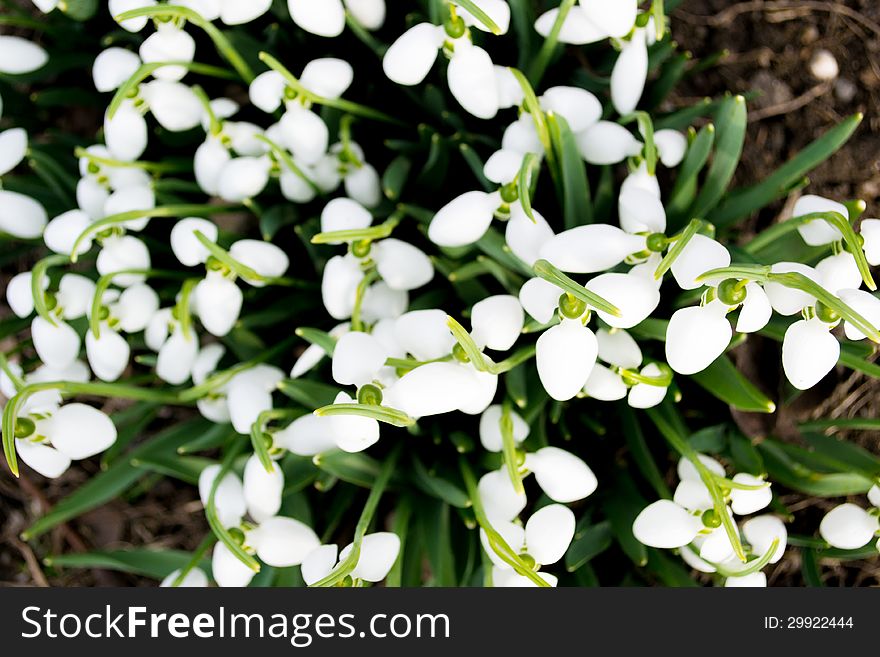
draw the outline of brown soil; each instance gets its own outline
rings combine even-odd
[[[675,13],[672,24],[674,38],[698,59],[725,49],[728,53],[719,66],[683,83],[672,102],[678,106],[727,91],[761,93],[752,100],[748,141],[735,184],[748,184],[758,181],[828,128],[851,113],[864,112],[865,120],[853,138],[835,157],[812,173],[809,192],[838,199],[863,198],[868,204],[867,217],[880,215],[880,32],[880,4],[874,0],[780,1],[686,0]],[[44,555],[60,552],[140,546],[193,549],[207,530],[195,490],[164,481],[134,500],[118,500],[53,531],[30,547],[17,539],[19,532],[90,475],[87,464],[50,483],[29,473],[16,483],[5,469],[0,474],[0,585],[92,586],[97,585],[152,585],[152,581],[105,571],[49,571],[39,563]],[[793,434],[794,420],[816,415],[839,417],[878,415],[877,384],[863,377],[843,370],[832,387],[780,411],[771,428],[745,416],[736,418],[749,433]],[[827,585],[877,585],[880,581],[880,565],[875,562],[822,563]],[[798,550],[792,550],[769,574],[771,585],[802,585]],[[811,75],[809,61],[822,48],[834,54],[841,71],[836,83],[821,82]],[[781,203],[752,219],[743,236],[771,223],[785,210]],[[800,512],[811,506],[819,518],[828,501],[792,496],[782,500]],[[880,453],[880,436],[863,434],[851,436],[876,453]],[[753,365],[758,352],[753,349],[739,356],[742,367]]]

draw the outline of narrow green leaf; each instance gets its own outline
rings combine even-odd
[[[382,186],[383,192],[389,200],[396,201],[400,198],[401,193],[408,179],[412,166],[411,160],[407,157],[403,155],[399,155],[389,164],[382,176]]]
[[[611,546],[613,537],[610,522],[606,520],[597,524],[589,526],[585,530],[577,532],[565,555],[565,564],[567,572],[575,572],[592,559],[605,551]]]
[[[175,570],[185,567],[191,559],[191,553],[175,550],[132,549],[128,550],[100,551],[54,555],[43,560],[45,564],[52,567],[71,568],[105,569],[135,574],[159,580],[164,578]],[[206,560],[198,565],[210,575],[210,563]]]
[[[457,508],[469,508],[471,504],[470,499],[462,488],[445,478],[435,471],[429,471],[417,456],[413,456],[412,462],[413,468],[411,474],[413,481],[417,487],[427,494]]]
[[[787,190],[810,171],[824,162],[848,141],[864,117],[859,113],[849,117],[823,135],[774,172],[754,186],[733,191],[707,218],[715,225],[721,227],[731,225],[784,195]]]
[[[747,114],[745,98],[738,96],[726,98],[717,112],[715,123],[717,130],[716,146],[714,156],[703,185],[696,199],[690,209],[689,216],[699,218],[706,218],[709,212],[716,206],[723,196],[733,176],[739,162],[745,137],[747,122]]]
[[[707,368],[700,372],[690,376],[695,382],[717,398],[739,410],[761,413],[775,413],[776,406],[774,402],[768,398],[753,384],[741,374],[726,355],[722,355]]]
[[[332,404],[340,389],[324,383],[303,379],[286,379],[278,384],[278,388],[282,393],[311,410]]]
[[[714,124],[710,123],[699,130],[690,145],[676,176],[674,185],[667,204],[667,213],[673,230],[682,224],[687,218],[686,211],[693,203],[697,188],[698,178],[706,164],[714,143],[716,133]]]
[[[579,151],[575,138],[566,121],[562,116],[549,112],[546,117],[552,143],[560,169],[563,194],[564,225],[567,229],[577,226],[592,223],[594,219],[585,165]]]
[[[780,443],[768,439],[759,444],[758,448],[764,459],[771,480],[793,490],[819,497],[840,497],[866,493],[873,484],[872,480],[856,473],[820,473],[795,461]]]

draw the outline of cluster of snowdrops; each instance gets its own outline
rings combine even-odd
[[[805,244],[833,248],[817,265],[781,261],[769,267],[737,262],[706,221],[696,218],[679,231],[669,231],[658,170],[676,171],[692,147],[694,133],[654,129],[638,109],[648,75],[650,46],[667,36],[661,2],[641,9],[637,0],[566,0],[534,21],[534,37],[576,47],[604,43],[615,55],[607,102],[582,87],[532,87],[525,75],[489,54],[510,28],[511,7],[503,0],[437,2],[434,22],[416,21],[379,53],[387,83],[416,89],[440,69],[452,104],[499,133],[482,169],[485,184],[453,196],[440,187],[427,216],[401,203],[377,219],[388,198],[387,184],[355,137],[393,121],[394,110],[375,97],[359,104],[346,96],[358,73],[357,62],[300,54],[291,62],[260,52],[263,70],[252,72],[217,28],[260,21],[272,3],[240,0],[110,0],[106,9],[136,45],[106,47],[93,62],[92,81],[108,104],[98,142],[77,151],[76,207],[51,218],[39,202],[18,191],[0,190],[0,230],[14,240],[41,240],[50,254],[9,281],[4,294],[14,315],[31,319],[29,336],[39,364],[25,371],[15,356],[3,359],[4,445],[14,470],[19,459],[44,477],[60,477],[74,461],[98,455],[113,445],[118,433],[109,415],[75,397],[113,390],[135,362],[171,388],[186,387],[203,418],[232,426],[251,455],[206,466],[197,483],[215,535],[210,576],[219,586],[246,586],[260,566],[299,567],[307,585],[382,582],[398,558],[402,542],[396,534],[359,525],[347,548],[320,538],[309,524],[280,513],[286,478],[277,462],[287,453],[318,459],[335,449],[358,454],[445,413],[464,426],[479,415],[479,442],[500,466],[477,475],[462,471],[487,558],[484,581],[495,586],[555,586],[554,570],[576,535],[576,518],[570,507],[604,485],[575,450],[549,445],[528,452],[523,445],[533,429],[498,383],[532,360],[545,395],[556,402],[623,401],[635,409],[653,409],[675,394],[674,376],[700,373],[725,353],[734,335],[760,332],[774,316],[801,317],[787,327],[782,347],[782,368],[791,385],[803,391],[817,384],[839,361],[838,325],[847,340],[880,340],[880,304],[868,266],[880,264],[880,220],[864,219],[854,232],[851,206],[807,194],[796,202],[793,220]],[[771,511],[772,483],[752,474],[730,472],[719,461],[682,445],[674,497],[653,502],[634,518],[632,533],[643,545],[676,550],[687,565],[730,586],[766,586],[764,567],[780,560],[788,543],[785,522]],[[547,135],[562,124],[584,164],[609,166],[624,176],[616,196],[617,218],[563,228],[559,217],[545,218],[531,200],[536,180],[556,156]],[[278,187],[288,204],[319,206],[320,230],[310,241],[327,256],[316,287],[299,290],[287,252],[269,240],[239,237],[222,246],[215,214],[237,208],[259,213],[261,194]],[[291,363],[291,348],[262,359],[238,362],[222,341],[248,313],[247,290],[276,286],[285,293],[321,295],[325,321],[299,335],[312,343]],[[458,315],[443,307],[410,307],[411,296],[436,284],[443,255],[464,253],[501,227],[503,257],[532,275],[512,293],[489,294]],[[404,23],[383,0],[289,0],[282,28],[332,40]],[[156,202],[154,169],[141,160],[155,133],[199,132],[204,136],[190,154],[191,170],[205,203],[179,215]],[[868,492],[869,509],[847,502],[827,514],[818,529],[824,541],[842,549],[861,548],[880,532],[880,487]],[[240,98],[209,97],[196,80],[208,68],[194,63],[203,30],[239,76]],[[159,299],[145,228],[158,225],[186,279],[173,299]],[[665,353],[646,355],[631,330],[657,314],[662,295],[691,293],[692,304],[674,311],[665,327]],[[0,36],[0,72],[17,75],[40,69],[49,57],[41,45],[19,36]],[[319,408],[295,409],[278,388],[318,374],[336,387],[335,400]],[[0,176],[20,166],[28,153],[29,135],[19,127],[0,132]],[[207,586],[210,578],[197,561],[168,575],[164,585]],[[543,505],[533,509],[522,482],[532,473]],[[377,497],[395,468],[393,463],[376,478]],[[262,122],[237,119],[248,101]],[[337,109],[344,118],[328,126],[321,108]],[[33,0],[42,12],[60,11],[58,2]],[[421,224],[414,240],[402,236],[407,223]],[[300,324],[294,312],[285,322],[291,332]]]

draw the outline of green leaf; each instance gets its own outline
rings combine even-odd
[[[630,454],[639,470],[660,497],[671,499],[672,493],[666,484],[650,450],[641,427],[635,414],[627,404],[621,403],[616,406],[621,418],[621,427],[628,446]]]
[[[409,176],[412,166],[411,160],[407,157],[403,155],[398,155],[387,167],[382,177],[382,188],[385,195],[389,200],[396,201],[398,200]]]
[[[564,224],[566,229],[590,223],[594,220],[585,166],[573,134],[564,118],[553,113],[548,113],[546,118],[552,144],[560,167],[563,195]]]
[[[647,548],[635,538],[632,532],[632,525],[635,519],[648,503],[638,492],[631,478],[626,470],[618,469],[614,474],[613,483],[603,503],[604,512],[610,522],[612,534],[625,553],[636,565],[641,567],[646,565],[648,561]]]
[[[322,383],[305,379],[286,379],[278,384],[278,388],[282,393],[311,410],[332,404],[339,391],[337,387]]]
[[[784,195],[794,184],[810,171],[824,162],[847,142],[864,117],[859,113],[849,117],[808,146],[770,175],[754,186],[733,191],[707,218],[714,224],[720,227],[731,225]]]
[[[335,350],[336,340],[333,336],[323,331],[317,329],[306,327],[300,327],[295,330],[295,334],[313,345],[316,345],[323,349],[326,355],[332,357]]]
[[[415,420],[402,411],[380,405],[353,403],[328,404],[313,411],[317,416],[354,416],[370,418],[397,427],[405,427],[415,425]]]
[[[801,550],[802,570],[805,584],[809,587],[822,587],[824,585],[821,579],[821,572],[818,563],[816,550],[807,548]]]
[[[782,444],[768,439],[759,444],[758,448],[764,459],[770,480],[797,491],[819,497],[839,497],[866,493],[873,484],[872,480],[856,473],[820,473],[796,461],[792,456],[791,445],[787,451]]]
[[[805,432],[802,437],[816,452],[839,465],[841,471],[853,470],[869,478],[880,479],[880,459],[865,449],[853,443],[820,433]]]
[[[580,568],[592,559],[607,550],[612,545],[612,538],[611,523],[606,520],[597,524],[589,526],[584,530],[576,532],[574,538],[565,555],[565,565],[568,572],[574,572]]]
[[[696,451],[706,453],[720,453],[726,448],[728,441],[726,426],[722,424],[706,427],[697,431],[688,437],[688,442]]]
[[[698,178],[708,160],[715,138],[715,129],[714,124],[710,123],[701,128],[697,133],[690,145],[677,174],[674,185],[667,204],[667,212],[671,226],[673,230],[684,223],[688,218],[686,212],[693,202],[697,191]]]
[[[535,275],[556,285],[563,291],[583,301],[589,306],[616,316],[620,317],[620,310],[614,305],[577,283],[548,261],[542,259],[535,262],[533,269]]]
[[[698,586],[691,576],[689,571],[683,567],[680,560],[670,557],[668,551],[651,548],[648,552],[648,557],[647,570],[656,575],[663,584],[668,587],[677,587],[681,588],[694,587]]]
[[[722,355],[706,369],[689,377],[714,396],[737,409],[750,412],[767,413],[775,413],[776,406],[774,402],[768,398],[753,384],[741,374],[726,355]]]
[[[745,98],[738,96],[725,98],[716,115],[715,124],[717,128],[716,146],[714,156],[703,185],[689,212],[689,217],[706,218],[709,212],[716,206],[723,196],[733,176],[739,162],[745,137],[747,122],[747,114]]]
[[[105,569],[131,573],[156,579],[163,579],[175,570],[185,567],[192,557],[191,553],[174,550],[131,549],[130,550],[98,551],[57,555],[47,557],[43,562],[48,566],[66,568],[92,568]],[[210,563],[206,560],[198,566],[210,574]]]
[[[435,471],[429,471],[417,456],[413,456],[412,463],[414,468],[410,474],[416,486],[427,494],[457,508],[469,508],[471,504],[470,499],[462,488],[445,478]]]
[[[95,15],[98,5],[98,0],[67,0],[62,6],[62,10],[66,15],[75,20],[82,22],[90,19]]]
[[[56,526],[91,510],[119,496],[131,487],[148,471],[144,468],[135,467],[125,460],[120,460],[105,471],[91,478],[70,495],[61,501],[23,533],[23,539],[29,540],[37,537]],[[217,432],[228,436],[231,429],[228,425],[215,425],[201,418],[197,418],[177,424],[136,448],[130,454],[130,459],[147,458],[168,453],[174,453],[178,447],[193,436]]]
[[[521,166],[517,177],[518,195],[518,199],[526,215],[530,218],[532,222],[536,221],[531,203],[532,189],[532,174],[540,168],[540,158],[534,153],[527,153],[523,158]]]
[[[735,430],[729,437],[729,441],[732,460],[736,466],[737,471],[744,472],[757,476],[762,476],[766,474],[766,468],[763,459],[753,443],[750,439]]]
[[[363,453],[349,453],[339,450],[334,450],[317,455],[313,459],[314,466],[348,483],[365,488],[371,488],[382,468],[379,462]]]
[[[197,485],[201,471],[215,461],[202,457],[181,455],[177,453],[173,453],[134,458],[131,461],[132,466],[163,475],[171,477],[192,485]]]

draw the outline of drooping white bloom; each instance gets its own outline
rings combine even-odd
[[[817,318],[806,320],[799,320],[787,328],[783,341],[782,352],[782,363],[786,377],[793,386],[801,390],[809,389],[815,385],[834,368],[840,355],[840,343],[829,331],[829,326]]]
[[[698,234],[693,236],[671,266],[671,270],[677,284],[684,290],[696,289],[704,284],[695,280],[701,275],[711,270],[727,267],[731,264],[731,257],[728,249],[712,238]]]
[[[115,18],[124,13],[136,9],[153,6],[157,4],[156,0],[108,0],[108,8],[111,16]],[[149,20],[147,16],[124,20],[119,23],[122,28],[130,32],[138,32],[144,28]]]
[[[670,549],[684,546],[693,541],[703,526],[700,519],[690,514],[684,507],[670,500],[658,500],[642,510],[633,523],[633,534],[641,543],[653,547]]]
[[[22,160],[27,153],[28,145],[28,137],[26,131],[21,128],[11,128],[0,133],[0,176],[4,175],[16,167]]]
[[[550,397],[559,401],[566,401],[576,396],[584,386],[594,367],[598,353],[598,344],[594,333],[578,320],[563,320],[560,324],[547,330],[539,337],[536,347],[536,363],[541,382]]]
[[[285,252],[279,247],[271,243],[261,240],[243,239],[237,241],[230,246],[229,252],[232,257],[240,263],[245,265],[262,277],[270,279],[282,277],[289,268],[290,262]],[[243,280],[255,287],[265,287],[265,281],[242,276]]]
[[[866,545],[873,537],[880,527],[877,516],[869,514],[866,510],[852,503],[845,503],[835,508],[825,516],[820,524],[819,530],[822,538],[831,545],[840,549],[855,549]]]
[[[785,286],[780,283],[772,281],[764,284],[764,290],[774,311],[782,315],[789,316],[800,312],[805,308],[814,304],[816,299],[808,293]],[[791,272],[803,275],[821,285],[821,281],[815,269],[807,265],[793,262],[780,262],[771,266],[771,273],[787,273]]]
[[[553,230],[543,216],[533,209],[534,222],[526,213],[519,202],[510,206],[510,214],[505,231],[505,240],[512,253],[531,267],[540,257],[540,252],[545,243],[554,236]]]
[[[611,77],[611,97],[615,110],[622,116],[628,115],[634,111],[643,93],[648,71],[648,57],[646,29],[636,29],[630,40],[622,42],[622,49],[613,69]]]
[[[626,36],[632,29],[635,23],[638,11],[638,0],[586,0],[571,8],[563,24],[559,37],[561,43],[580,45],[596,42],[609,37],[618,38]],[[534,28],[544,37],[548,36],[557,18],[559,9],[555,8],[539,16]]]
[[[394,42],[386,52],[383,58],[383,68],[387,77],[398,84],[410,86],[418,84],[424,80],[437,58],[439,50],[446,36],[443,28],[429,23],[420,23],[410,28]]]
[[[641,152],[642,148],[641,142],[624,127],[610,121],[599,121],[587,129],[575,135],[579,150],[582,157],[588,163],[599,165],[615,164]]]
[[[524,311],[517,297],[510,295],[496,295],[484,299],[473,306],[471,315],[472,329],[472,336],[479,347],[487,347],[494,350],[505,351],[512,347],[521,333],[524,322]]]
[[[534,474],[537,482],[546,495],[556,502],[569,503],[584,499],[589,496],[596,490],[598,483],[596,476],[584,461],[570,452],[554,447],[543,447],[535,452],[526,454],[525,467]]]
[[[627,233],[619,228],[606,224],[591,224],[570,229],[562,232],[547,241],[540,250],[540,256],[566,273],[591,273],[605,271],[618,265],[629,255],[645,249],[645,237]]]
[[[239,317],[243,302],[243,293],[236,283],[228,278],[221,271],[208,271],[205,278],[196,285],[193,298],[193,310],[198,316],[206,330],[213,335],[220,337],[227,335],[233,328]]]
[[[496,210],[501,204],[500,192],[469,191],[463,194],[448,203],[436,213],[429,227],[428,238],[440,247],[452,247],[463,246],[474,243],[484,235],[490,226]]]
[[[798,225],[797,229],[804,241],[811,246],[821,246],[842,239],[842,235],[838,229],[823,219],[816,219]],[[850,216],[844,205],[815,195],[805,195],[798,199],[792,211],[792,217],[798,217],[819,212],[838,212],[845,220]]]
[[[157,30],[142,42],[139,51],[140,58],[144,63],[181,62],[192,62],[195,52],[195,40],[185,31],[172,22],[159,22],[157,26]],[[187,74],[187,68],[182,65],[169,65],[159,67],[153,71],[153,75],[156,79],[176,81],[180,80]]]
[[[252,424],[256,421],[260,413],[272,409],[272,393],[278,384],[284,377],[282,371],[275,367],[264,364],[259,364],[251,368],[237,374],[231,379],[227,387],[227,401],[233,428],[239,433],[246,435],[250,433]]]
[[[837,293],[841,300],[875,327],[880,326],[880,300],[872,294],[866,291],[857,289],[841,289]],[[865,335],[848,321],[844,321],[844,331],[847,338],[851,340],[860,340],[865,339]]]
[[[351,578],[372,582],[380,582],[387,576],[397,559],[400,549],[400,539],[396,534],[389,532],[377,532],[363,536],[357,563],[351,574]],[[307,585],[312,585],[327,576],[339,562],[344,561],[351,553],[353,545],[348,545],[340,552],[337,560],[337,545],[330,544],[317,547],[306,557],[302,565],[302,576]]]
[[[454,52],[449,64],[447,75],[450,92],[466,111],[479,118],[490,119],[497,115],[500,105],[495,79],[495,71],[493,63],[488,53],[480,47],[473,45],[466,39],[459,39],[456,43]]]
[[[616,307],[620,311],[618,316],[596,308],[596,312],[605,323],[614,328],[628,329],[634,327],[648,317],[658,307],[660,300],[660,293],[653,281],[648,278],[630,272],[625,274],[612,272],[600,275],[590,280],[584,287]]]
[[[692,374],[702,371],[714,362],[727,348],[732,337],[732,329],[726,317],[728,307],[719,300],[715,300],[706,305],[681,309],[673,313],[667,328],[665,350],[667,361],[672,369],[681,374]]]
[[[34,239],[40,237],[48,219],[45,209],[40,203],[26,195],[6,190],[0,190],[0,231],[20,239]]]
[[[178,585],[179,588],[204,588],[208,586],[208,577],[202,569],[198,568],[191,568],[186,574]],[[164,578],[160,584],[160,588],[168,587],[172,587],[179,577],[181,573],[181,569],[177,569]]]
[[[15,75],[29,73],[39,69],[45,65],[49,58],[45,50],[38,45],[22,37],[9,35],[0,35],[0,73]]]
[[[210,254],[208,250],[195,236],[195,232],[201,232],[209,241],[216,242],[218,235],[218,229],[215,223],[207,219],[192,217],[182,219],[175,224],[170,233],[170,245],[175,256],[184,266],[191,267],[204,263]]]

